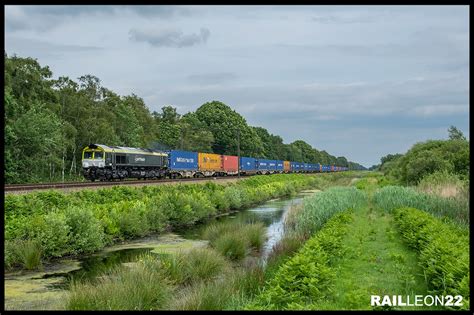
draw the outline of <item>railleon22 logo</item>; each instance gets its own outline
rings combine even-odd
[[[421,295],[415,295],[413,299],[410,296],[394,295],[393,296],[385,295],[383,297],[378,295],[371,295],[371,306],[455,306],[459,307],[463,305],[462,301],[463,297],[461,295],[451,296],[453,295],[440,296],[434,295],[436,296],[428,295],[425,296]]]

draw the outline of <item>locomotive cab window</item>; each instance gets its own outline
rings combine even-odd
[[[115,159],[116,164],[126,164],[126,156],[124,155],[117,155],[116,154]]]
[[[95,152],[94,155],[94,159],[103,159],[103,152]]]
[[[84,152],[84,159],[92,159],[93,152]]]

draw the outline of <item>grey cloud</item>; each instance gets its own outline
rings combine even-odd
[[[396,81],[370,83],[364,82],[353,82],[336,84],[278,85],[253,86],[249,85],[228,85],[183,87],[164,92],[160,97],[164,102],[180,100],[179,104],[198,104],[212,98],[220,99],[233,106],[237,106],[245,114],[258,116],[264,114],[272,117],[276,120],[291,118],[309,120],[336,120],[346,116],[382,117],[396,114],[408,117],[440,117],[463,114],[469,112],[468,85],[464,75],[450,77],[432,78],[418,78]],[[246,104],[257,104],[257,106],[243,106]]]
[[[375,21],[374,17],[370,16],[354,18],[345,18],[332,15],[328,15],[324,16],[316,16],[311,19],[313,21],[318,23],[327,24],[343,24],[362,23],[366,23],[373,22]]]
[[[69,44],[58,44],[46,41],[28,39],[26,38],[14,36],[5,36],[5,49],[8,54],[12,53],[10,47],[15,47],[15,53],[19,53],[28,56],[28,51],[32,50],[36,51],[34,57],[38,58],[48,56],[56,58],[54,59],[59,59],[63,58],[65,53],[72,54],[70,53],[77,54],[91,52],[95,52],[103,50],[103,47],[93,46],[89,46]]]
[[[205,28],[201,28],[199,34],[191,33],[193,34],[185,34],[181,31],[176,29],[150,30],[143,30],[131,29],[129,33],[131,40],[139,42],[146,42],[153,46],[160,47],[187,47],[203,43],[206,43],[210,35],[210,31]]]
[[[233,73],[225,72],[221,72],[223,73],[214,73],[204,74],[190,75],[186,78],[191,82],[192,82],[196,84],[208,85],[209,84],[218,84],[231,81],[237,79],[237,75]]]
[[[112,16],[117,16],[126,11],[134,13],[142,17],[149,18],[157,18],[169,19],[178,16],[190,16],[193,12],[185,7],[170,5],[144,5],[140,6],[114,5],[49,5],[27,6],[6,6],[5,15],[5,25],[7,30],[12,31],[28,30],[45,31],[57,27],[72,17],[84,15],[88,16],[100,14]]]
[[[25,6],[24,9],[25,13],[33,14],[59,16],[75,16],[83,14],[92,14],[96,13],[115,14],[125,11],[130,11],[145,16],[150,16],[169,17],[181,14],[186,15],[190,13],[190,10],[184,7],[164,5],[43,5],[39,6]]]

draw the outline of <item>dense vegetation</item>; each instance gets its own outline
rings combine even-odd
[[[240,138],[241,155],[255,157],[347,166],[352,169],[363,168],[359,164],[348,161],[345,157],[335,157],[322,150],[318,150],[301,140],[286,145],[280,136],[270,134],[265,128],[249,126],[242,116],[222,102],[214,101],[204,104],[195,111],[180,115],[173,106],[163,106],[161,112],[150,111],[143,99],[134,94],[125,96],[121,96],[103,86],[97,77],[90,75],[81,76],[75,81],[67,77],[52,78],[53,74],[48,66],[42,66],[32,58],[9,57],[4,53],[5,67],[4,105],[5,111],[5,183],[35,182],[65,178],[77,178],[80,174],[81,150],[90,143],[136,147],[153,147],[159,149],[168,149],[172,148],[233,155],[237,154],[237,139]]]
[[[350,209],[336,215],[325,224],[323,229],[317,233],[312,238],[308,240],[300,251],[288,261],[281,265],[274,278],[267,282],[263,291],[257,296],[253,302],[246,306],[246,310],[267,310],[276,309],[293,310],[312,309],[311,304],[319,300],[327,299],[331,292],[329,289],[335,277],[335,272],[332,265],[333,259],[343,253],[342,237],[347,231],[347,225],[353,220]]]
[[[191,225],[217,214],[226,212],[232,209],[241,209],[269,199],[292,194],[301,189],[312,186],[318,181],[317,177],[295,174],[258,176],[243,180],[234,184],[222,185],[211,183],[202,184],[146,186],[141,188],[131,187],[116,187],[97,190],[84,190],[66,194],[53,191],[34,193],[23,195],[7,195],[5,199],[5,264],[7,268],[19,265],[28,268],[37,267],[30,261],[40,253],[46,258],[58,257],[70,254],[88,253],[93,252],[115,241],[143,236],[153,232],[160,232],[181,226]],[[226,247],[224,243],[215,247]]]
[[[389,154],[381,158],[381,165],[374,167],[379,169],[389,176],[395,179],[405,185],[416,185],[425,177],[435,173],[451,174],[463,180],[469,179],[469,155],[470,157],[469,143],[461,132],[453,126],[450,127],[448,140],[430,140],[414,144],[405,154]]]
[[[125,187],[72,193],[67,195],[52,192],[29,194],[30,198],[19,196],[7,196],[6,210],[7,236],[5,262],[27,268],[36,268],[49,249],[43,239],[51,241],[65,228],[60,219],[52,215],[45,220],[37,218],[52,213],[59,217],[68,211],[78,211],[77,218],[70,212],[65,215],[75,219],[65,220],[72,237],[65,249],[94,244],[93,239],[87,239],[92,221],[100,217],[104,242],[142,235],[140,228],[150,231],[157,231],[206,219],[208,215],[224,213],[231,208],[242,208],[265,199],[291,193],[308,184],[324,190],[306,198],[301,203],[291,207],[284,217],[284,234],[264,261],[260,260],[265,236],[265,225],[252,221],[231,220],[211,223],[202,230],[201,238],[209,242],[184,251],[147,254],[134,263],[121,266],[93,279],[74,282],[62,307],[79,310],[173,309],[184,310],[294,309],[331,310],[358,310],[457,309],[461,307],[441,306],[403,307],[370,305],[370,295],[409,295],[412,302],[415,295],[463,295],[462,309],[469,309],[469,235],[465,207],[454,202],[451,198],[424,192],[431,191],[430,183],[444,185],[439,178],[422,182],[423,189],[394,186],[394,181],[378,172],[347,172],[314,176],[294,175],[278,175],[255,177],[228,186],[211,184],[144,187],[138,189]],[[57,231],[35,238],[21,238],[19,231],[38,231],[38,221],[52,225],[46,229]],[[160,210],[145,200],[164,194],[170,197]],[[107,200],[112,200],[108,207],[99,207]],[[82,202],[86,211],[80,212],[78,202]],[[17,209],[21,215],[12,216],[12,209]],[[139,214],[131,217],[127,207]],[[347,185],[353,187],[329,187]],[[83,213],[91,211],[89,217]]]
[[[469,309],[469,234],[466,230],[458,229],[435,218],[426,212],[413,208],[400,208],[395,210],[394,215],[396,224],[409,245],[419,252],[420,259],[420,263],[423,268],[425,276],[431,287],[438,295],[445,295],[449,294],[454,296],[459,295],[463,296],[464,300],[465,309]]]
[[[243,305],[243,309],[276,310],[303,310],[410,309],[398,306],[370,307],[370,294],[403,294],[412,298],[414,294],[461,295],[463,299],[463,306],[413,307],[412,309],[469,309],[469,231],[467,225],[465,208],[449,204],[452,200],[436,196],[425,195],[410,188],[391,186],[393,182],[380,174],[370,173],[353,181],[360,195],[348,188],[335,187],[306,199],[302,206],[291,210],[286,219],[286,234],[291,235],[283,238],[275,249],[284,259],[272,259],[263,288]],[[308,231],[310,236],[295,238],[292,234],[303,235],[298,229]],[[423,211],[406,206],[420,206]]]

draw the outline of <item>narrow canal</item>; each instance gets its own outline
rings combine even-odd
[[[97,253],[78,260],[63,259],[52,265],[45,265],[41,272],[21,272],[5,274],[5,309],[61,309],[71,281],[82,281],[94,278],[116,266],[133,262],[141,255],[145,253],[154,253],[173,252],[201,246],[207,246],[207,242],[200,239],[203,230],[211,223],[217,220],[222,221],[231,220],[249,222],[262,222],[267,228],[267,238],[264,245],[261,257],[264,261],[272,248],[283,235],[283,224],[286,214],[291,207],[302,202],[303,198],[317,192],[319,190],[305,190],[290,198],[285,198],[270,200],[261,205],[224,216],[217,217],[203,224],[157,236],[152,236],[109,247]]]

